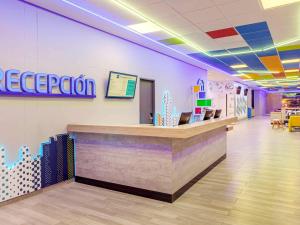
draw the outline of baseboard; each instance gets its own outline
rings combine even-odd
[[[226,158],[226,154],[225,154],[213,163],[207,168],[196,176],[181,188],[178,190],[173,194],[164,193],[145,189],[128,186],[109,182],[97,180],[92,179],[78,176],[75,176],[75,182],[98,187],[130,194],[157,200],[165,202],[173,203],[175,201],[181,196],[191,187],[196,183],[215,167]]]

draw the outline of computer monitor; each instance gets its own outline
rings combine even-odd
[[[178,125],[180,125],[189,124],[192,113],[193,112],[185,112],[181,113],[180,119]]]
[[[213,117],[214,111],[215,110],[207,109],[206,109],[204,117],[203,121],[204,120],[209,120]]]
[[[214,115],[215,120],[216,118],[220,118],[222,110],[220,109],[216,110],[216,111]]]

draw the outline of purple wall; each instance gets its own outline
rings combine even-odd
[[[267,111],[267,93],[265,91],[259,90],[255,90],[254,92],[255,114],[257,116],[262,116],[266,115]]]

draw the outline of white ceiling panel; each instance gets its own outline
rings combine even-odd
[[[171,28],[179,34],[183,36],[191,33],[195,33],[201,31],[200,29],[195,26],[186,26],[176,27],[177,26]]]
[[[215,42],[221,44],[231,43],[236,42],[244,42],[244,46],[246,46],[247,45],[245,41],[242,37],[241,35],[236,35],[232,36],[226,37],[214,39]]]
[[[214,2],[211,0],[187,0],[189,1],[181,0],[165,0],[172,8],[181,13],[184,13],[199,10],[207,8],[212,7],[214,6]]]
[[[174,15],[170,16],[161,17],[163,16],[161,16],[158,20],[161,25],[162,23],[162,25],[170,28],[175,27],[182,27],[186,26],[187,27],[194,26],[193,24],[188,21],[190,20],[188,20],[183,17],[179,15]]]
[[[247,13],[251,13],[255,14],[261,12],[262,10],[261,6],[258,4],[257,0],[236,0],[236,1],[218,5],[218,7],[222,13],[228,17],[233,15],[237,15]]]
[[[223,43],[219,44],[225,49],[229,49],[233,48],[246,47],[248,46],[246,42],[244,41],[236,41],[238,42],[233,42]]]
[[[221,12],[217,7],[211,7],[201,10],[199,10],[188,13],[184,13],[183,16],[190,20],[191,22],[196,24],[199,23],[214,21],[218,20],[223,19],[225,18]]]
[[[130,5],[135,7],[136,8],[140,8],[144,7],[148,5],[158,3],[163,1],[161,0],[124,0],[122,1]],[[106,1],[104,0],[100,0],[102,1],[96,0],[100,2]]]
[[[164,2],[159,2],[157,3],[156,3],[141,7],[140,10],[142,12],[148,16],[157,19],[167,17],[176,16],[179,14],[167,4]]]
[[[246,13],[242,14],[238,14],[229,16],[226,16],[226,17],[230,22],[232,26],[232,27],[249,24],[261,22],[265,21],[265,19],[262,13],[255,13],[257,14],[250,13]]]
[[[284,42],[295,39],[297,36],[300,41],[300,29],[298,25],[298,27],[294,27],[294,29],[290,27],[282,26],[275,26],[273,29],[271,25],[271,27],[273,40],[275,43],[279,43]]]
[[[152,32],[154,33],[149,33],[144,35],[154,40],[158,41],[171,38],[174,36],[171,36],[171,35],[164,32]]]
[[[215,4],[216,5],[221,5],[227,3],[234,2],[237,0],[212,0]]]
[[[226,19],[219,19],[214,21],[204,22],[196,23],[197,27],[199,27],[203,32],[207,32],[217,30],[226,28],[231,27],[232,27],[231,22]]]
[[[201,43],[201,45],[199,44],[202,48],[203,49],[207,51],[218,50],[223,49],[222,45],[216,42],[212,39],[206,34],[201,32],[197,32],[199,33],[194,33],[186,35],[184,37],[189,40],[193,41],[195,43]]]

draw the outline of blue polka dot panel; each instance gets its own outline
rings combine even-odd
[[[19,151],[19,157],[14,163],[8,163],[7,154],[5,147],[0,147],[0,202],[6,201],[38,190],[45,187],[70,179],[74,178],[74,140],[69,135],[63,134],[50,138],[48,143],[43,143],[40,152],[36,155],[32,154],[27,146],[22,146]]]

